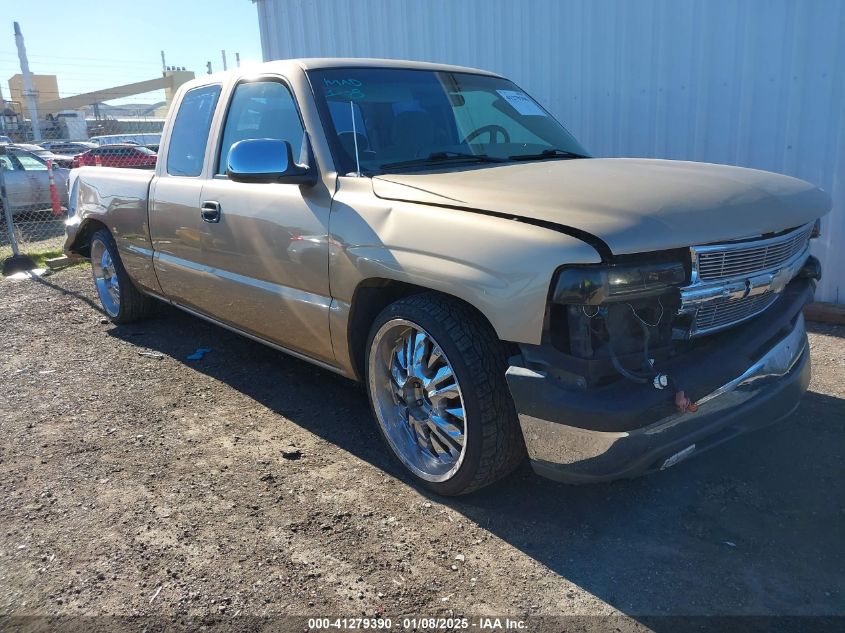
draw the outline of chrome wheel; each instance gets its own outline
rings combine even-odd
[[[398,457],[414,474],[427,481],[438,482],[451,478],[461,466],[466,449],[466,433],[464,405],[459,384],[453,368],[442,349],[430,334],[414,323],[403,319],[394,319],[384,324],[374,336],[369,357],[369,387],[378,421],[390,445]]]
[[[103,307],[109,316],[116,317],[120,309],[120,290],[118,277],[114,262],[108,249],[102,241],[95,239],[91,245],[91,263],[95,284]]]

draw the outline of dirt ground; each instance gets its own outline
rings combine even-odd
[[[587,631],[596,616],[610,616],[635,628],[660,628],[660,615],[845,616],[845,327],[812,325],[813,384],[799,409],[787,422],[733,442],[662,473],[609,485],[569,487],[538,478],[527,465],[502,483],[462,499],[442,499],[410,486],[385,452],[370,417],[363,389],[348,381],[167,307],[151,320],[119,328],[107,322],[97,303],[87,264],[36,281],[0,282],[0,434],[0,616],[149,615],[186,623],[228,622],[236,628],[261,628],[238,618],[286,614],[333,616],[507,616],[538,623],[554,615],[585,616],[577,625]],[[213,349],[200,361],[185,359],[200,346]]]

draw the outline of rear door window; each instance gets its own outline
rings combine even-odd
[[[175,176],[197,176],[201,174],[213,116],[221,90],[220,85],[212,85],[193,89],[187,92],[182,100],[171,132],[167,155],[167,174]]]
[[[34,156],[30,155],[17,155],[17,159],[21,166],[26,171],[46,171],[47,168],[46,164],[42,162]]]

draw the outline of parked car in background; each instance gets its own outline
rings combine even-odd
[[[51,208],[51,199],[46,161],[37,155],[20,149],[9,151],[9,145],[0,145],[0,167],[3,171],[3,176],[10,207],[15,215],[28,211],[46,210]],[[69,170],[56,166],[53,170],[54,179],[61,204],[66,207],[68,199],[68,189],[67,185]]]
[[[13,142],[11,138],[8,136],[4,135],[0,135],[0,144],[8,144]]]
[[[117,167],[151,169],[155,167],[158,154],[143,146],[128,144],[100,146],[73,157],[72,167],[90,166]]]
[[[40,143],[41,147],[56,154],[74,156],[94,148],[98,147],[98,145],[87,141],[49,141]]]
[[[102,145],[124,144],[129,143],[141,145],[152,144],[156,144],[160,143],[161,133],[139,133],[137,134],[117,134],[94,136],[89,139],[93,144]]]
[[[555,480],[584,483],[632,477],[671,466],[744,432],[764,427],[793,413],[810,380],[810,357],[801,308],[811,299],[822,268],[809,249],[832,199],[809,182],[774,173],[725,165],[633,158],[595,158],[543,107],[507,78],[485,71],[437,64],[384,60],[311,59],[280,61],[200,78],[181,85],[170,112],[155,172],[84,168],[73,172],[66,251],[91,258],[94,281],[104,310],[115,323],[128,323],[150,312],[155,298],[364,383],[387,449],[419,483],[441,494],[461,494],[491,483],[514,469],[527,454],[537,472]],[[767,437],[758,434],[753,450],[766,451]]]
[[[72,155],[63,155],[34,144],[27,144],[17,143],[6,146],[8,153],[23,152],[35,155],[46,161],[51,160],[54,166],[67,168],[71,168],[74,156]]]

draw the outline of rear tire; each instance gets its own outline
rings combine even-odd
[[[103,309],[112,322],[119,324],[129,323],[148,316],[154,307],[153,300],[139,291],[129,277],[122,263],[114,239],[108,230],[100,229],[92,235],[90,250],[92,270],[94,281]]]
[[[391,453],[406,469],[416,482],[442,495],[465,494],[499,480],[517,467],[525,457],[525,448],[514,405],[506,383],[507,350],[488,323],[469,306],[430,292],[401,299],[388,306],[373,323],[367,342],[366,383],[371,405],[381,433]]]

